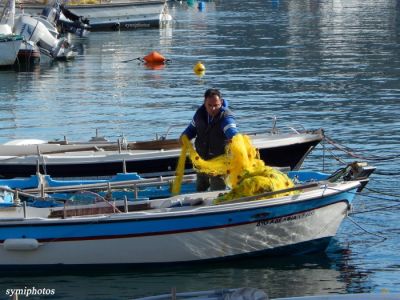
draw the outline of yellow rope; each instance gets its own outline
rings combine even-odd
[[[175,176],[176,176],[174,181],[173,181],[171,190],[172,194],[172,195],[176,195],[180,193],[182,181],[184,174],[184,172],[186,157],[189,147],[191,144],[186,135],[182,136],[183,143],[176,170]]]

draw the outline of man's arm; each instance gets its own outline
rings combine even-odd
[[[235,118],[233,115],[230,114],[225,116],[221,123],[222,129],[227,139],[231,139],[234,136],[239,133],[238,129],[237,128]]]
[[[193,118],[191,122],[183,132],[182,135],[186,135],[190,141],[192,139],[197,135],[197,130],[196,128],[194,119]]]

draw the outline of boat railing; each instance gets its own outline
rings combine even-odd
[[[25,197],[40,198],[44,198],[46,194],[60,192],[89,191],[87,190],[109,190],[119,188],[132,188],[135,192],[136,196],[140,188],[149,187],[155,187],[168,185],[172,183],[174,179],[174,176],[168,176],[166,177],[153,178],[143,179],[136,179],[119,181],[111,182],[101,182],[95,183],[81,184],[71,183],[71,185],[57,186],[47,186],[47,183],[45,181],[40,183],[38,187],[25,189],[12,189],[5,186],[0,186],[0,189],[11,193],[18,194]],[[190,174],[188,175],[184,175],[182,182],[185,183],[191,183],[195,181],[195,174]]]

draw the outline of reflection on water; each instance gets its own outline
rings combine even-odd
[[[31,274],[22,276],[5,278],[0,285],[0,289],[22,287],[27,285],[39,288],[51,288],[56,290],[56,299],[70,299],[77,295],[81,299],[123,299],[167,293],[175,286],[178,292],[193,291],[222,288],[232,288],[240,286],[258,287],[264,290],[272,297],[277,297],[334,293],[345,293],[349,287],[361,292],[369,292],[368,288],[363,288],[363,281],[368,281],[368,276],[349,264],[345,255],[336,254],[337,256],[334,261],[324,254],[318,255],[281,258],[270,258],[248,259],[226,263],[200,264],[189,266],[173,266],[158,268],[149,267],[145,268],[103,269],[93,271],[85,270],[79,270],[79,277],[76,272],[62,272],[61,277],[59,270],[55,273],[41,272],[36,270]],[[342,250],[337,252],[344,253],[349,250]],[[340,261],[339,266],[335,261]]]

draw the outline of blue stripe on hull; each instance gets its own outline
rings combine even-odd
[[[0,225],[0,242],[10,238],[33,238],[42,241],[53,240],[60,241],[87,240],[131,237],[138,236],[161,235],[176,233],[208,230],[218,228],[237,226],[245,224],[255,223],[259,221],[267,221],[313,210],[335,203],[342,202],[351,202],[355,195],[351,193],[343,193],[338,195],[304,201],[297,203],[291,203],[258,208],[242,209],[235,211],[210,212],[210,213],[179,216],[170,216],[162,218],[115,220],[105,218],[100,220],[94,219],[90,222],[88,221],[68,224],[68,220],[53,223],[41,224],[14,224]]]

